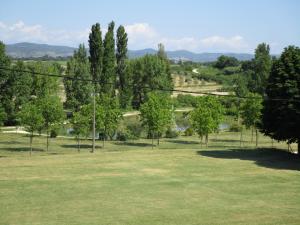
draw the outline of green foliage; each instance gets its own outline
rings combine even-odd
[[[158,46],[158,50],[157,55],[160,59],[164,60],[168,60],[167,55],[165,51],[164,45],[161,43],[159,43]]]
[[[32,101],[23,105],[21,110],[18,114],[20,120],[22,125],[24,126],[27,131],[31,133],[31,137],[33,134],[33,132],[41,130],[45,122],[42,112],[39,106],[36,102],[32,102]]]
[[[0,107],[0,125],[1,127],[4,123],[5,120],[6,122],[7,116],[7,115],[3,107],[2,106],[1,104]]]
[[[4,70],[0,69],[0,98],[1,102],[2,102],[6,92],[7,88],[7,81],[9,77],[9,71]],[[9,68],[11,63],[10,59],[6,54],[5,50],[5,46],[3,42],[0,41],[0,67]]]
[[[167,127],[171,125],[173,113],[173,111],[171,103],[168,97],[163,95],[152,93],[150,94],[149,94],[147,102],[146,102],[142,105],[140,109],[141,115],[141,121],[143,126],[147,128],[148,133],[151,137],[156,136],[161,136]]]
[[[175,130],[174,130],[169,127],[165,133],[165,137],[168,138],[177,138],[179,136],[179,132]]]
[[[82,137],[88,137],[89,134],[91,130],[91,116],[90,111],[88,111],[86,106],[83,106],[79,111],[74,113],[73,116],[71,120],[73,131],[72,133],[75,134],[76,139],[78,140]]]
[[[270,73],[272,62],[272,60],[270,54],[270,46],[265,43],[263,43],[258,45],[255,51],[255,57],[253,62],[253,66],[254,70],[252,74],[252,78],[249,83],[251,92],[255,92],[260,94],[264,94],[266,86],[267,86],[267,81]]]
[[[89,62],[87,57],[87,53],[85,48],[83,44],[80,44],[78,50],[74,52],[73,57],[68,61],[67,65],[66,76],[74,79],[74,80],[66,78],[64,80],[64,84],[66,95],[66,106],[77,111],[83,105],[90,103],[91,99],[91,95],[93,88],[90,82],[81,80],[82,79],[91,79]]]
[[[116,54],[117,66],[117,73],[118,81],[119,81],[118,85],[120,104],[121,108],[124,109],[128,108],[131,104],[130,103],[132,95],[132,87],[131,89],[132,81],[132,77],[131,66],[127,59],[127,51],[128,53],[127,45],[128,39],[126,31],[125,33],[125,29],[123,26],[119,26],[118,30],[117,31],[117,50]]]
[[[51,129],[50,134],[50,138],[56,138],[58,134],[57,135],[57,130],[55,129]]]
[[[158,89],[166,89],[168,90],[173,88],[173,83],[169,68],[168,62],[159,58],[158,56],[151,55],[147,55],[143,57],[133,61],[132,69],[133,75],[133,97],[132,104],[134,108],[138,109],[147,99],[147,94],[152,91]],[[165,93],[167,92],[162,92]]]
[[[279,59],[274,62],[268,82],[268,85],[266,91],[267,98],[263,102],[264,107],[262,121],[262,132],[267,135],[277,140],[286,140],[289,142],[298,142],[298,147],[299,149],[300,137],[299,133],[300,121],[300,50],[298,47],[290,46],[284,49],[284,51]],[[276,101],[276,99],[284,99],[281,101]]]
[[[247,95],[249,91],[248,92],[247,83],[247,79],[243,74],[239,74],[234,81],[234,86],[233,90],[234,90],[236,96],[241,97],[243,97]]]
[[[12,71],[9,71],[5,85],[3,85],[3,92],[1,101],[7,116],[5,121],[9,124],[17,124],[17,114],[19,111],[22,104],[24,104],[30,100],[32,91],[32,78],[30,74],[18,71],[19,70],[23,71],[27,69],[23,62],[17,60],[17,63],[11,67]]]
[[[224,111],[223,106],[222,106],[217,98],[210,96],[206,96],[198,99],[198,103],[196,108],[190,113],[190,118],[191,124],[193,128],[197,133],[200,137],[206,136],[210,133],[218,131],[218,128],[221,121],[223,117]]]
[[[90,72],[94,81],[99,80],[101,79],[103,68],[103,54],[104,48],[103,50],[102,35],[101,29],[99,23],[94,24],[96,25],[92,25],[91,32],[89,35],[89,49],[90,55],[89,59],[90,63]],[[96,93],[100,93],[101,87],[100,83],[96,81],[95,86],[95,91]]]
[[[64,121],[65,115],[63,110],[63,106],[58,96],[46,96],[45,97],[38,99],[37,102],[39,108],[42,114],[44,121],[44,127],[47,133],[47,149],[48,151],[49,144],[48,137],[49,139],[49,134],[50,130]]]
[[[102,85],[101,89],[101,93],[109,94],[110,96],[114,96],[115,94],[116,71],[116,65],[115,46],[114,31],[114,27],[115,25],[113,21],[108,25],[108,30],[105,36],[104,43],[103,42],[104,47],[103,66],[103,72],[100,80]]]
[[[249,93],[247,96],[247,98],[243,103],[241,107],[241,115],[243,120],[242,122],[246,127],[248,129],[252,127],[257,127],[261,120],[262,100],[262,99],[261,95],[253,93]]]
[[[187,136],[193,136],[194,135],[194,131],[192,127],[187,128],[184,132],[184,135]]]
[[[48,95],[52,95],[57,93],[59,89],[59,78],[55,77],[43,76],[33,76],[32,87],[32,95],[33,95],[39,98],[44,97]],[[61,66],[60,65],[56,63],[52,64],[43,62],[35,62],[33,63],[29,63],[28,65],[28,69],[33,72],[37,73],[48,74],[55,74],[62,75],[63,70]]]
[[[229,67],[238,66],[239,64],[238,60],[234,57],[232,57],[221,55],[223,56],[220,56],[215,64],[215,67],[219,69],[224,69],[225,67]]]
[[[97,113],[101,119],[97,119],[97,127],[100,129],[98,130],[103,132],[105,136],[109,136],[111,140],[112,139],[117,130],[118,126],[119,123],[122,118],[122,112],[119,107],[119,105],[116,99],[117,98],[113,98],[108,95],[101,95],[97,102],[98,107],[97,108]]]
[[[191,95],[187,95],[179,94],[177,97],[175,103],[176,101],[176,106],[179,107],[195,107],[197,104],[197,100],[198,102],[197,98],[199,98]]]
[[[241,132],[243,129],[243,127],[237,123],[234,123],[230,125],[229,131],[232,132]]]
[[[54,126],[64,121],[65,115],[63,110],[63,106],[61,102],[59,97],[55,96],[45,96],[45,97],[38,99],[37,103],[42,113],[44,120],[44,126],[46,129],[47,130],[52,126]]]

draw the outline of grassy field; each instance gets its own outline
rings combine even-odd
[[[255,149],[248,132],[241,149],[238,133],[225,132],[218,135],[211,135],[209,148],[201,148],[198,137],[182,137],[175,139],[163,139],[160,146],[152,149],[150,140],[143,140],[128,142],[107,142],[104,149],[99,146],[94,154],[90,154],[90,141],[84,141],[81,152],[77,152],[75,141],[70,139],[51,139],[50,152],[45,152],[45,137],[35,137],[33,157],[29,158],[28,139],[25,135],[0,134],[0,224],[44,225],[51,224],[98,224],[129,225],[209,224],[300,224],[300,161],[296,155],[270,148],[272,141],[260,135],[260,149]],[[286,149],[286,143],[276,143],[274,147]]]

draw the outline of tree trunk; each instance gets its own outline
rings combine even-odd
[[[300,158],[300,140],[298,140],[298,155]]]
[[[206,148],[208,148],[208,134],[206,134],[206,141],[205,139],[206,143]]]
[[[154,147],[154,135],[152,131],[152,151]]]
[[[256,149],[258,146],[258,129],[256,129]]]
[[[30,136],[30,157],[32,154],[32,149],[33,135],[33,131]]]
[[[77,145],[78,153],[80,152],[80,137],[78,137],[77,141]]]
[[[47,127],[47,151],[48,153],[49,145],[49,131]]]
[[[158,133],[157,144],[158,147],[160,143],[160,138]]]
[[[242,147],[243,137],[243,131],[241,129],[240,138],[240,147]]]

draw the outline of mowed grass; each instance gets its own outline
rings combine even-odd
[[[270,149],[271,143],[269,139],[260,136],[260,149],[255,149],[248,132],[245,136],[246,142],[240,148],[239,133],[224,133],[210,136],[210,148],[201,148],[198,137],[181,137],[177,139],[162,139],[160,147],[152,149],[150,140],[143,140],[127,142],[107,142],[104,149],[100,147],[102,143],[97,141],[98,148],[94,154],[90,153],[90,141],[84,141],[81,152],[77,152],[75,140],[66,139],[51,139],[50,152],[45,152],[45,137],[34,138],[34,151],[32,157],[29,157],[28,140],[27,136],[0,133],[0,224],[44,225],[51,224],[98,224],[129,225],[209,224],[300,224],[300,161],[296,155],[282,151]],[[287,148],[284,143],[275,143],[275,148]]]

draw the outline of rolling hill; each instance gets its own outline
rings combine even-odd
[[[76,48],[65,46],[60,46],[22,42],[23,43],[10,44],[6,45],[6,50],[7,54],[14,58],[25,58],[34,57],[32,58],[42,57],[46,55],[53,57],[57,57],[59,56],[64,57],[71,56]],[[175,60],[179,60],[199,62],[207,62],[216,61],[217,58],[222,55],[231,56],[235,57],[239,60],[248,60],[253,58],[253,54],[239,53],[194,53],[189,51],[183,50],[179,50],[177,51],[167,51],[167,56],[171,59]],[[149,48],[148,49],[136,50],[128,50],[128,58],[136,58],[141,57],[147,54],[155,54],[156,50]]]

